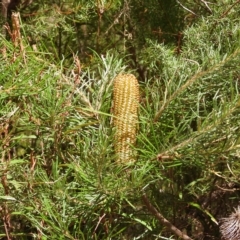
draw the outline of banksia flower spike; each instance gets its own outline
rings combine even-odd
[[[227,240],[239,240],[240,238],[240,206],[238,206],[238,208],[227,218],[225,218],[221,219],[222,223],[220,227],[220,231],[222,235],[222,239]]]
[[[130,74],[120,74],[114,79],[113,98],[113,116],[113,122],[115,129],[115,135],[114,144],[115,152],[117,156],[117,161],[120,163],[127,163],[135,161],[135,155],[132,147],[136,141],[137,128],[138,116],[139,94],[139,87],[138,82],[134,75]]]

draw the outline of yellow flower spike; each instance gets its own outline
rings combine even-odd
[[[126,163],[133,162],[136,157],[134,151],[132,147],[136,141],[137,130],[138,120],[139,92],[139,85],[137,80],[134,75],[130,74],[118,74],[114,80],[113,97],[113,116],[114,114],[113,122],[115,129],[115,135],[114,144],[115,152],[117,156],[117,161],[120,163]]]

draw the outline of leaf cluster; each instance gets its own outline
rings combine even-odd
[[[0,170],[1,174],[0,197],[1,206],[0,237],[8,239],[171,239],[172,233],[161,225],[142,200],[142,196],[147,196],[159,212],[180,229],[185,230],[194,239],[211,237],[219,240],[217,221],[223,217],[232,205],[238,204],[239,192],[239,79],[239,54],[240,50],[239,33],[239,11],[231,1],[226,1],[225,6],[230,6],[228,12],[220,5],[213,1],[212,14],[203,11],[204,6],[196,3],[194,10],[197,14],[205,13],[192,24],[184,23],[170,30],[175,34],[181,27],[182,35],[182,43],[176,46],[173,40],[164,41],[151,37],[150,31],[141,39],[141,28],[154,29],[159,18],[151,19],[156,1],[151,1],[148,9],[145,1],[137,1],[136,13],[131,4],[136,2],[126,2],[124,6],[119,1],[88,1],[62,2],[61,9],[57,4],[50,8],[43,2],[28,7],[36,10],[38,17],[28,16],[22,28],[23,35],[21,44],[16,46],[14,42],[8,41],[1,35],[0,96]],[[113,148],[114,138],[114,130],[112,124],[112,82],[117,73],[130,71],[140,77],[141,95],[137,143],[134,147],[139,154],[135,164],[117,165]],[[96,31],[90,38],[79,45],[86,47],[86,41],[92,44],[91,57],[86,61],[82,60],[69,41],[76,42],[83,36],[85,23],[89,27],[94,19],[98,22],[88,33]],[[117,32],[125,28],[133,34],[134,38],[120,41]],[[180,15],[175,15],[177,20],[184,13],[184,9],[170,1],[175,7],[169,16],[173,15],[178,9]],[[40,39],[35,50],[29,40],[29,32]],[[111,44],[107,46],[104,37],[106,31],[114,35]],[[142,20],[150,20],[149,24],[137,25],[138,17],[143,14]],[[162,10],[158,17],[167,21],[166,11]],[[119,25],[111,25],[109,19],[120,20]],[[191,4],[187,1],[185,7],[189,9]],[[28,22],[35,23],[35,29]],[[51,17],[43,12],[51,12]],[[82,33],[78,33],[79,25]]]

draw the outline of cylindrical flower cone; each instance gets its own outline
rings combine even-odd
[[[117,162],[122,163],[129,163],[135,161],[135,154],[133,150],[133,147],[136,141],[137,131],[138,117],[139,95],[139,85],[137,80],[134,75],[130,74],[119,74],[114,80],[113,99],[114,103],[113,110],[113,116],[114,114],[113,122],[115,129],[115,137],[114,142],[115,152],[117,156]]]

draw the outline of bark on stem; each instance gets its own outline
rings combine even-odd
[[[184,240],[194,240],[188,236],[182,232],[182,231],[177,228],[170,222],[165,218],[164,218],[162,214],[158,212],[156,208],[152,205],[146,195],[147,194],[143,194],[142,199],[146,206],[149,211],[150,212],[158,219],[161,224],[162,224],[175,235],[183,239]]]

